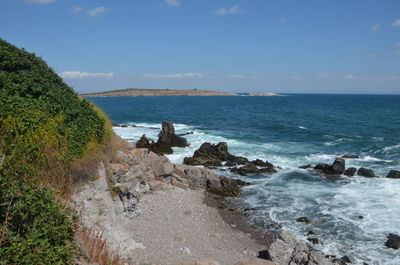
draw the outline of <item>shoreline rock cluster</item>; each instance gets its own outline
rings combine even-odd
[[[243,176],[255,174],[268,174],[277,172],[276,167],[267,161],[263,161],[258,159],[251,161],[244,157],[236,156],[229,153],[227,143],[221,142],[215,145],[207,142],[204,142],[194,153],[193,157],[185,157],[183,163],[187,165],[192,165],[197,166],[199,165],[211,167],[219,167],[224,166],[229,167],[230,171]]]

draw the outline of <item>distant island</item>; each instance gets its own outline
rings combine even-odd
[[[162,89],[148,89],[130,88],[132,89],[116,90],[108,91],[95,93],[83,94],[81,96],[88,97],[110,97],[131,96],[238,96],[238,93],[220,92],[216,91],[198,90],[184,90]]]
[[[187,90],[165,89],[149,89],[133,88],[129,88],[131,89],[115,90],[94,93],[82,94],[80,96],[89,97],[110,97],[133,96],[240,96],[245,94],[240,94],[236,93],[215,91],[201,90],[194,89],[192,90]],[[280,96],[279,94],[271,93],[249,93],[248,96]]]

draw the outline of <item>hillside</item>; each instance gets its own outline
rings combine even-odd
[[[91,173],[82,169],[102,151],[111,136],[111,126],[105,115],[86,100],[79,97],[44,61],[33,54],[18,48],[0,39],[0,264],[70,264],[75,256],[74,234],[75,228],[75,215],[56,199],[67,196],[72,184]]]
[[[86,94],[82,94],[82,96],[87,97],[110,97],[131,96],[235,96],[239,95],[235,93],[221,92],[216,91],[198,90],[181,90],[159,89],[146,89],[130,88],[132,89],[117,90],[95,93]]]

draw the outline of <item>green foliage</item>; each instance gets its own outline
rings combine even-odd
[[[0,264],[70,264],[73,254],[74,216],[55,199],[52,190],[43,187],[51,183],[53,188],[61,182],[65,185],[57,187],[62,190],[68,182],[68,172],[72,162],[98,152],[111,137],[111,127],[109,121],[102,111],[96,108],[86,100],[81,98],[41,59],[0,39],[0,158],[5,158],[0,165]]]

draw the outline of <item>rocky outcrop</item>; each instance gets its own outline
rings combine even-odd
[[[340,175],[344,173],[345,171],[345,160],[341,158],[336,158],[333,164],[332,165],[324,164],[319,164],[313,168],[317,170],[318,170],[326,174],[336,175]]]
[[[400,171],[394,170],[392,170],[388,173],[387,178],[393,178],[400,179]]]
[[[319,251],[314,249],[309,245],[302,242],[297,241],[291,233],[287,232],[281,232],[280,235],[276,241],[272,243],[268,250],[271,260],[279,264],[298,265],[334,265],[329,259],[325,258],[323,254]]]
[[[385,242],[385,246],[389,248],[396,249],[400,249],[400,236],[396,234],[390,233],[387,238],[387,241]]]
[[[162,121],[162,128],[158,136],[159,138],[156,143],[152,140],[147,138],[144,134],[140,139],[140,140],[135,143],[138,148],[147,148],[153,152],[161,155],[166,154],[172,154],[173,152],[172,147],[187,147],[188,145],[187,140],[183,137],[175,134],[175,129],[172,122],[166,121]]]
[[[247,175],[258,174],[272,173],[276,172],[275,167],[269,162],[258,159],[251,161],[244,157],[236,156],[233,155],[228,152],[228,147],[225,142],[221,142],[215,145],[207,142],[204,142],[198,150],[196,150],[193,156],[184,158],[184,164],[189,165],[217,166],[222,166],[224,161],[225,162],[224,166],[232,167],[230,170],[231,172],[245,176]],[[240,167],[233,167],[238,165],[244,165]]]
[[[370,169],[364,168],[362,167],[357,170],[357,175],[360,176],[370,178],[376,177],[374,171]]]
[[[227,143],[223,142],[219,142],[217,145],[206,142],[200,146],[200,148],[195,151],[193,157],[184,157],[184,164],[189,165],[217,166],[222,166],[222,162],[227,162],[231,165],[244,164],[249,162],[247,158],[235,156],[229,153]]]

